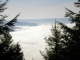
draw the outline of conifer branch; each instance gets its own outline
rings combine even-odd
[[[19,14],[15,16],[12,20],[5,24],[6,25],[11,27],[14,26],[15,22],[17,22],[17,18],[20,14],[19,12]]]

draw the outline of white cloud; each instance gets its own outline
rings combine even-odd
[[[20,41],[20,44],[24,53],[24,56],[26,60],[31,60],[32,58],[32,57],[36,60],[43,60],[43,58],[40,53],[39,50],[44,51],[46,47],[46,44],[44,38],[49,36],[50,34],[51,36],[51,30],[50,32],[51,26],[51,24],[45,24],[47,25],[42,24],[44,25],[32,26],[18,26],[23,29],[20,29],[14,32],[11,32],[13,39],[15,43]],[[70,25],[72,24],[65,24],[70,27],[74,26],[74,24]]]
[[[35,26],[31,27],[27,26],[20,27],[23,29],[19,30],[15,31],[16,32],[11,32],[12,35],[15,43],[20,41],[21,46],[24,53],[24,55],[26,59],[27,60],[31,60],[32,58],[32,57],[36,60],[42,60],[43,58],[40,53],[39,50],[45,51],[44,50],[46,46],[46,44],[44,38],[47,36],[49,36],[50,32],[51,25],[40,25],[39,26]]]

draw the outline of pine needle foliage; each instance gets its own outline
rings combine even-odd
[[[65,18],[66,16],[72,25],[73,24],[75,25],[72,27],[71,28],[63,23],[59,22],[57,22],[59,26],[57,29],[56,23],[54,29],[53,26],[51,30],[52,34],[52,35],[45,39],[47,44],[48,44],[48,48],[47,46],[46,51],[45,53],[40,51],[42,55],[45,60],[80,60],[80,11],[77,13],[76,13],[71,10],[67,8],[65,8],[66,10]],[[79,0],[73,4],[75,4],[75,7],[80,8],[80,0]]]
[[[1,2],[0,0],[1,5],[0,3],[0,60],[26,60],[24,58],[23,51],[22,51],[19,43],[15,43],[14,45],[12,38],[12,37],[10,33],[10,28],[15,26],[15,24],[17,20],[17,18],[20,14],[20,12],[17,16],[16,14],[16,18],[15,16],[11,21],[4,23],[6,19],[7,16],[6,15],[2,15],[1,13],[5,11],[4,10],[8,8],[5,7],[8,1],[9,0],[7,0],[3,3],[1,3]]]

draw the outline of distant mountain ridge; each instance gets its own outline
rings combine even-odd
[[[21,28],[17,26],[38,26],[40,24],[48,24],[46,23],[51,24],[53,23],[54,25],[55,19],[21,19],[23,20],[19,19],[18,20],[15,24],[16,27],[13,28],[15,29],[11,28],[11,31],[15,31],[17,29],[21,29]],[[57,18],[56,21],[61,22],[66,24],[69,23],[68,19],[64,18]],[[6,20],[6,22],[7,22],[7,21]]]
[[[66,18],[55,18],[57,19],[54,18],[52,19],[18,19],[18,22],[14,25],[19,26],[37,26],[39,24],[44,24],[49,23],[50,24],[55,22],[55,20],[59,22],[65,23],[69,23],[68,19]]]
[[[55,18],[57,19],[53,18],[54,19],[50,18],[52,19],[20,19],[17,21],[24,22],[35,23],[39,23],[37,24],[42,23],[42,24],[45,23],[54,23],[55,20],[59,22],[65,23],[69,23],[68,19],[66,18]]]
[[[14,25],[19,26],[37,26],[38,24],[37,23],[33,23],[25,22],[19,22],[21,21],[18,22]]]

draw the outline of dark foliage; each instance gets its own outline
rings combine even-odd
[[[18,42],[17,44],[12,44],[13,40],[12,41],[12,36],[8,33],[6,31],[6,34],[4,34],[1,36],[0,37],[0,59],[3,60],[24,60],[23,55],[23,51],[22,53],[21,48]]]
[[[66,9],[65,7],[66,11],[65,17],[68,17],[70,22],[71,22],[72,25],[74,22],[74,26],[71,28],[62,23],[58,22],[59,28],[56,28],[56,25],[54,28],[53,27],[51,31],[53,31],[52,34],[52,36],[48,36],[50,37],[46,39],[48,46],[48,48],[46,48],[46,53],[42,53],[41,51],[41,53],[45,60],[80,60],[80,10],[79,13],[76,13],[72,11],[67,8]],[[80,0],[77,0],[79,1],[74,3],[75,5],[75,7],[80,8]],[[59,31],[60,28],[61,31]]]
[[[67,11],[65,17],[68,17],[70,22],[76,24],[71,28],[70,28],[65,25],[66,24],[60,23],[59,24],[63,30],[63,34],[64,32],[62,39],[63,37],[64,41],[66,41],[64,45],[66,47],[62,50],[64,50],[63,53],[66,58],[63,60],[66,60],[67,57],[67,60],[79,60],[80,58],[80,12],[78,13],[76,13],[72,11],[67,8],[66,9]],[[79,9],[80,5],[80,1],[74,3],[76,7],[78,7]]]
[[[51,33],[52,31],[52,35],[51,35],[47,38],[46,36],[45,40],[48,45],[48,47],[46,49],[46,53],[40,51],[41,55],[43,56],[45,60],[62,60],[61,56],[62,57],[64,57],[60,54],[61,52],[62,47],[63,49],[63,43],[66,43],[61,39],[62,35],[61,32],[58,28],[60,27],[58,26],[57,26],[56,22],[54,28],[52,25]]]
[[[3,22],[5,22],[5,18],[8,17],[6,15],[2,15],[0,14],[0,34],[4,33],[4,30],[9,31],[10,31],[10,28],[13,27],[17,20],[17,17],[18,17],[20,13],[17,15],[16,16],[16,17],[15,17],[10,21],[6,23]],[[1,4],[0,5],[0,13],[4,12],[5,9],[8,9],[5,7],[8,1],[9,0],[5,0],[7,1]]]
[[[16,26],[14,24],[16,23],[17,19],[17,18],[19,15],[19,14],[10,21],[6,23],[3,22],[5,22],[5,18],[8,17],[6,15],[2,15],[0,14],[0,60],[24,60],[23,53],[22,51],[19,43],[15,44],[13,44],[12,36],[11,36],[9,32],[10,32],[10,28]],[[5,7],[7,2],[9,1],[7,0],[5,0],[7,1],[1,4],[0,5],[0,13],[4,12],[4,10],[7,8]],[[1,1],[0,0],[0,2],[1,2]]]

